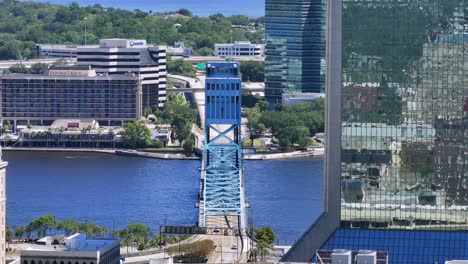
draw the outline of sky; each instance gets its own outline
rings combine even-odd
[[[208,16],[215,13],[222,13],[226,15],[239,14],[244,14],[250,17],[255,17],[264,16],[265,8],[265,0],[236,0],[232,1],[226,0],[32,0],[36,2],[44,2],[64,4],[67,5],[72,2],[76,2],[83,6],[99,4],[105,7],[110,7],[127,9],[131,10],[138,9],[145,11],[151,10],[155,12],[175,11],[181,8],[186,8],[193,12],[195,15],[202,16]]]

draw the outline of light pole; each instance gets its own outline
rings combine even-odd
[[[87,17],[84,18],[85,26],[85,31],[84,35],[85,39],[85,47],[87,44]]]
[[[231,60],[232,60],[234,48],[234,45],[232,45],[230,54]],[[231,38],[231,44],[233,44],[233,31],[231,28],[230,32]]]

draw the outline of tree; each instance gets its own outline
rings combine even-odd
[[[175,138],[179,141],[181,147],[183,142],[187,139],[188,139],[191,134],[191,131],[192,123],[188,122],[188,120],[184,118],[184,117],[180,115],[176,115],[172,123],[173,126],[173,130],[175,134]]]
[[[259,109],[260,112],[263,112],[267,110],[269,106],[269,102],[265,100],[261,100],[257,102],[255,106]]]
[[[6,228],[6,234],[5,232],[6,240],[7,242],[11,242],[11,241],[13,237],[13,228],[9,226],[9,227]]]
[[[149,245],[149,241],[152,234],[151,230],[147,225],[140,223],[129,223],[125,229],[119,229],[113,234],[121,239],[121,245],[128,247],[134,243],[136,243],[138,250],[142,250],[146,249]]]
[[[107,227],[101,226],[97,224],[89,222],[85,222],[85,223],[80,224],[80,232],[84,232],[88,238],[90,237],[101,236],[101,237],[105,235],[108,231]]]
[[[72,234],[80,231],[80,224],[74,219],[66,219],[58,223],[57,228],[57,229],[64,230],[66,235],[66,236],[70,236]]]
[[[124,128],[123,140],[126,147],[131,148],[136,148],[143,147],[150,143],[151,139],[151,132],[144,122],[140,121],[135,121],[137,122],[129,123],[125,124],[123,128]]]
[[[230,19],[232,23],[234,25],[240,25],[245,26],[249,25],[249,17],[245,15],[234,15],[229,17],[229,21]]]
[[[153,114],[153,110],[149,107],[145,107],[143,111],[144,116],[147,117],[152,114]]]
[[[193,13],[192,15],[192,12],[185,8],[181,8],[178,12],[180,14],[185,16],[192,17]]]
[[[255,238],[257,241],[257,247],[255,251],[255,253],[260,254],[261,256],[261,261],[264,261],[264,256],[269,253],[268,252],[267,248],[273,245],[274,240],[276,239],[276,235],[272,228],[268,226],[258,229],[256,229],[254,233]]]
[[[183,144],[183,146],[184,152],[187,157],[191,156],[193,154],[195,142],[192,134],[189,138],[187,138]]]
[[[242,77],[242,81],[260,82],[264,82],[265,76],[265,65],[263,62],[251,61],[245,61],[240,63],[240,70]]]
[[[128,232],[132,234],[136,237],[138,237],[143,238],[146,242],[152,234],[151,230],[150,229],[147,225],[140,223],[129,223],[131,224],[127,224],[127,228]]]
[[[12,73],[18,73],[25,74],[29,73],[29,69],[23,64],[16,64],[12,66],[7,69]]]
[[[184,140],[185,141],[191,135],[191,131],[192,125],[196,120],[197,114],[195,110],[191,108],[189,104],[185,100],[183,96],[175,95],[169,95],[168,100],[164,106],[162,111],[157,111],[157,116],[162,118],[164,122],[171,124],[176,139],[179,140],[181,147]]]
[[[58,66],[68,65],[69,64],[67,60],[64,58],[60,58],[54,62],[53,65]]]
[[[47,70],[49,65],[44,63],[36,63],[32,65],[31,64],[30,72],[33,74],[42,74],[46,73]]]
[[[307,127],[300,125],[296,126],[289,127],[283,128],[282,128],[278,131],[277,136],[278,137],[280,146],[287,149],[294,145],[295,144],[297,144],[302,147],[306,147],[310,145],[311,145],[312,141],[309,137],[309,131]]]
[[[197,49],[194,53],[194,55],[199,56],[213,56],[214,52],[212,48],[208,47],[202,47],[204,48]]]
[[[15,237],[18,239],[22,239],[24,234],[26,233],[26,227],[24,226],[18,226],[17,228],[16,226],[15,233]]]
[[[67,6],[41,3],[31,3],[24,1],[1,1],[0,14],[0,59],[31,59],[37,57],[35,43],[54,43],[77,44],[82,43],[85,23],[83,19],[88,18],[86,24],[89,29],[87,33],[88,43],[96,44],[102,38],[118,38],[124,36],[130,38],[146,38],[149,43],[156,43],[167,44],[182,40],[194,48],[194,53],[207,54],[214,43],[226,43],[231,41],[231,23],[246,25],[252,24],[254,21],[245,16],[240,15],[227,18],[219,14],[208,17],[201,17],[193,16],[192,12],[184,8],[178,12],[186,17],[165,20],[164,16],[155,15],[139,10],[132,11],[112,8],[105,9],[98,5],[84,7],[74,3]],[[232,35],[235,40],[249,40],[255,43],[260,43],[264,37],[264,29],[258,29],[254,33],[241,29],[234,29]],[[176,28],[173,24],[179,24],[182,26]]]
[[[113,235],[119,238],[120,238],[120,242],[121,246],[126,247],[127,247],[127,253],[128,251],[128,247],[132,245],[132,240],[133,240],[131,236],[128,231],[129,230],[124,229],[120,229],[116,231],[115,231]]]
[[[196,70],[191,63],[181,59],[172,59],[172,58],[168,56],[167,59],[167,71],[172,74],[188,76],[189,77],[195,78],[196,76]]]
[[[32,231],[36,231],[39,237],[44,237],[47,233],[48,230],[56,227],[57,223],[55,217],[51,215],[45,215],[31,221],[29,225],[29,226]]]

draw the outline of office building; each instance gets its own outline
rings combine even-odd
[[[131,73],[116,75],[98,74],[88,66],[58,66],[49,68],[47,75],[30,75],[16,74],[0,75],[1,99],[1,117],[3,124],[8,121],[16,129],[16,125],[24,125],[30,123],[34,125],[50,125],[54,120],[67,118],[88,119],[94,119],[109,125],[138,120],[142,115],[141,105],[142,87],[142,79]]]
[[[283,94],[299,93],[319,93],[323,91],[324,87],[324,77],[325,33],[326,1],[322,0],[266,0],[265,27],[266,32],[265,69],[265,98],[273,105],[281,103]]]
[[[21,264],[49,263],[52,264],[68,263],[91,264],[120,264],[120,241],[113,239],[87,239],[85,234],[77,233],[64,239],[65,243],[60,243],[57,245],[44,245],[42,246],[36,245],[29,249],[21,250],[20,255]]]
[[[77,56],[77,61],[78,65],[89,65],[99,73],[104,73],[109,75],[131,73],[143,78],[142,85],[142,109],[149,107],[154,109],[163,106],[167,99],[166,94],[167,81],[166,58],[166,46],[157,46],[147,45],[145,40],[115,39],[101,39],[99,46],[95,48],[87,47],[78,47]]]
[[[5,162],[2,158],[2,151],[0,146],[0,208],[0,263],[6,263],[6,249],[5,245],[6,241],[6,167],[8,166],[8,162]]]
[[[214,54],[215,56],[230,57],[259,57],[264,56],[264,52],[265,46],[264,44],[253,44],[247,41],[237,41],[232,44],[215,44]]]
[[[351,256],[346,263],[356,263],[360,250],[365,249],[376,252],[367,263],[442,263],[455,259],[468,260],[468,178],[467,169],[468,93],[466,71],[468,64],[468,39],[459,13],[468,11],[466,1],[441,2],[437,5],[424,1],[401,0],[397,1],[329,1],[326,100],[328,101],[326,134],[327,138],[325,177],[325,195],[324,212],[284,257],[285,261],[308,261],[317,257],[318,263],[330,257]],[[349,249],[341,253],[335,249]],[[376,262],[382,256],[384,260]]]

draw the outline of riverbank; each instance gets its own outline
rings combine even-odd
[[[280,153],[264,154],[245,154],[244,156],[244,160],[270,160],[285,159],[300,158],[318,156],[323,156],[324,154],[324,148],[317,148],[317,149],[302,151],[284,152]]]
[[[125,149],[108,149],[104,148],[100,149],[92,148],[39,148],[17,147],[13,148],[4,146],[3,151],[28,151],[32,152],[36,151],[41,152],[75,152],[100,153],[127,156],[141,157],[158,159],[173,160],[200,160],[202,157],[194,156],[188,157],[183,154],[177,153],[149,152]],[[243,158],[245,160],[267,160],[288,159],[320,156],[324,155],[324,149],[322,148],[304,151],[298,151],[279,153],[265,154],[245,154]]]
[[[100,153],[117,155],[128,156],[142,157],[159,159],[172,160],[197,160],[201,158],[197,157],[186,157],[185,155],[178,153],[166,153],[146,152],[134,150],[122,149],[106,149],[84,148],[37,148],[17,147],[13,148],[8,147],[4,148],[1,148],[5,151],[26,151],[35,152],[33,151],[42,152],[60,152],[95,153]]]

